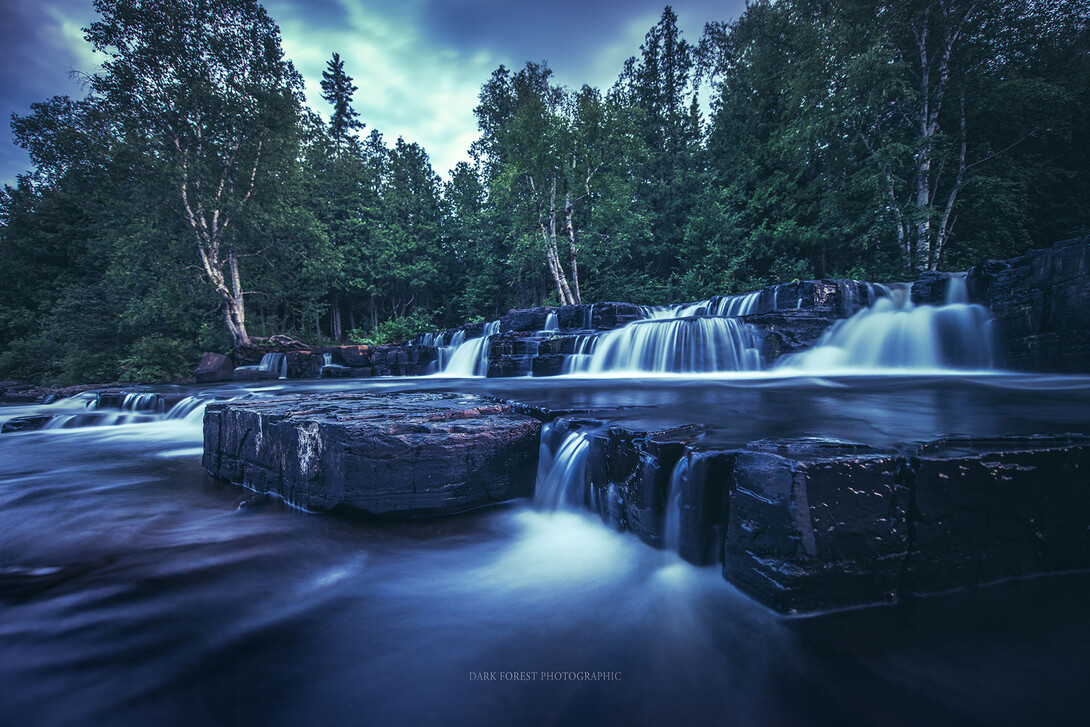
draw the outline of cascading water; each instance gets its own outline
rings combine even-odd
[[[287,379],[287,359],[284,353],[265,353],[257,366],[242,366],[236,367],[235,371],[253,371],[272,372],[276,374],[278,379]]]
[[[540,509],[555,510],[570,506],[579,509],[590,504],[591,492],[587,477],[587,462],[590,445],[589,431],[583,430],[570,431],[548,422],[542,428],[534,496],[534,503]]]
[[[889,295],[877,297],[869,307],[834,325],[813,348],[785,359],[778,367],[785,370],[830,371],[949,370],[980,370],[993,368],[995,348],[992,313],[983,306],[969,303],[964,277],[951,277],[948,282],[946,304],[940,306],[912,304],[909,283],[889,286]]]
[[[557,331],[559,330],[559,324],[556,312],[549,312],[546,317],[544,331],[548,332]]]
[[[667,550],[676,552],[680,549],[681,537],[681,502],[682,492],[689,469],[689,456],[683,456],[675,466],[671,475],[666,504],[664,523],[664,545]]]
[[[695,317],[689,318],[637,320],[620,329],[608,332],[587,344],[588,352],[571,357],[569,372],[593,374],[614,373],[703,373],[727,371],[760,371],[761,363],[755,334],[750,326],[734,318],[718,317]]]
[[[441,370],[443,376],[462,377],[484,377],[487,373],[488,367],[489,337],[499,332],[500,321],[496,320],[485,324],[482,336],[463,342],[459,342]],[[456,342],[452,341],[452,347]]]
[[[749,315],[755,312],[762,291],[756,291],[747,294],[730,296],[716,296],[703,301],[676,306],[665,309],[665,313],[654,317],[669,318],[679,318],[697,316],[716,316],[739,317]]]

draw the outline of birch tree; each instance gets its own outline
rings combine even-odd
[[[192,233],[204,276],[220,297],[225,324],[235,345],[248,345],[242,256],[233,231],[259,186],[270,159],[277,157],[296,126],[301,98],[302,79],[283,55],[278,27],[255,0],[96,0],[94,4],[101,18],[85,30],[87,40],[106,57],[101,73],[91,79],[92,90],[116,116],[120,134],[146,135],[155,152],[152,158],[165,167],[174,187],[178,206]]]

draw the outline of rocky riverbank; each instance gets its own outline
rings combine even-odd
[[[330,394],[209,405],[205,418],[205,468],[215,476],[315,511],[348,510],[372,515],[412,517],[449,514],[519,498],[536,497],[539,508],[565,503],[595,511],[607,525],[630,532],[654,547],[676,549],[683,558],[698,565],[719,564],[725,578],[760,602],[785,614],[808,614],[882,603],[1010,578],[1090,569],[1090,436],[951,437],[880,447],[823,437],[762,439],[727,448],[715,443],[700,424],[662,429],[612,424],[608,414],[543,409],[530,404],[457,394],[398,393],[394,394]],[[561,488],[558,499],[546,501],[536,487]]]
[[[410,376],[441,372],[454,376],[479,375],[495,378],[523,376],[545,377],[570,371],[573,358],[593,349],[595,339],[629,324],[658,315],[656,309],[624,302],[603,303],[513,310],[487,326],[478,322],[422,336],[407,344],[312,347],[296,342],[238,350],[231,356],[206,353],[195,375],[198,382],[287,378]],[[1047,372],[1090,372],[1090,238],[1078,238],[1008,260],[984,262],[965,273],[921,273],[907,288],[914,304],[975,303],[993,311],[995,335],[1003,354],[994,364],[1007,370]],[[733,316],[745,330],[761,368],[771,367],[786,357],[812,348],[833,325],[872,305],[877,297],[889,294],[890,287],[856,280],[809,280],[768,286],[750,293],[673,306],[678,317]],[[479,338],[474,370],[444,368],[458,347]],[[951,297],[954,280],[964,292],[964,298]]]

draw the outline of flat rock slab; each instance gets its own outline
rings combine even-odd
[[[260,492],[276,493],[297,506],[314,511],[349,510],[373,515],[433,516],[457,513],[532,494],[542,425],[536,419],[513,411],[510,406],[477,396],[446,393],[390,393],[386,394],[337,394],[279,397],[273,400],[210,404],[205,412],[203,465],[210,474]]]

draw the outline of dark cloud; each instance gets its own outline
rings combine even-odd
[[[523,60],[548,59],[552,65],[577,65],[592,62],[602,47],[628,31],[632,20],[647,20],[645,31],[660,17],[666,4],[657,0],[554,0],[550,2],[514,3],[497,0],[427,0],[424,21],[434,36],[456,47],[484,48]],[[705,22],[735,18],[744,7],[744,0],[679,0],[671,4],[690,40],[695,43]],[[638,53],[638,44],[631,48],[629,55]]]
[[[557,0],[529,3],[506,0],[265,0],[267,11],[282,26],[286,51],[307,78],[309,102],[320,110],[325,110],[316,86],[330,52],[340,51],[361,89],[357,101],[371,128],[378,128],[391,140],[400,135],[425,144],[441,171],[463,157],[476,128],[472,112],[478,90],[499,63],[518,68],[527,60],[548,60],[561,84],[610,86],[627,57],[638,53],[644,34],[660,17],[664,4],[659,0]],[[68,76],[72,70],[90,71],[95,64],[79,29],[95,19],[91,0],[0,0],[0,140],[0,183],[9,182],[30,166],[24,152],[13,145],[8,120],[11,114],[28,114],[32,103],[60,94],[83,95],[79,82]],[[744,9],[744,0],[678,0],[672,3],[686,37],[696,43],[705,22],[734,18]]]
[[[86,69],[87,45],[79,40],[79,28],[90,22],[94,14],[89,0],[55,0],[51,2],[20,2],[16,0],[0,0],[0,46],[3,50],[0,59],[0,109],[4,112],[0,126],[0,182],[12,182],[16,174],[27,171],[30,165],[26,154],[14,144],[9,123],[12,114],[24,115],[30,113],[31,104],[58,95],[82,96],[83,91],[80,79],[72,77],[71,72]]]

